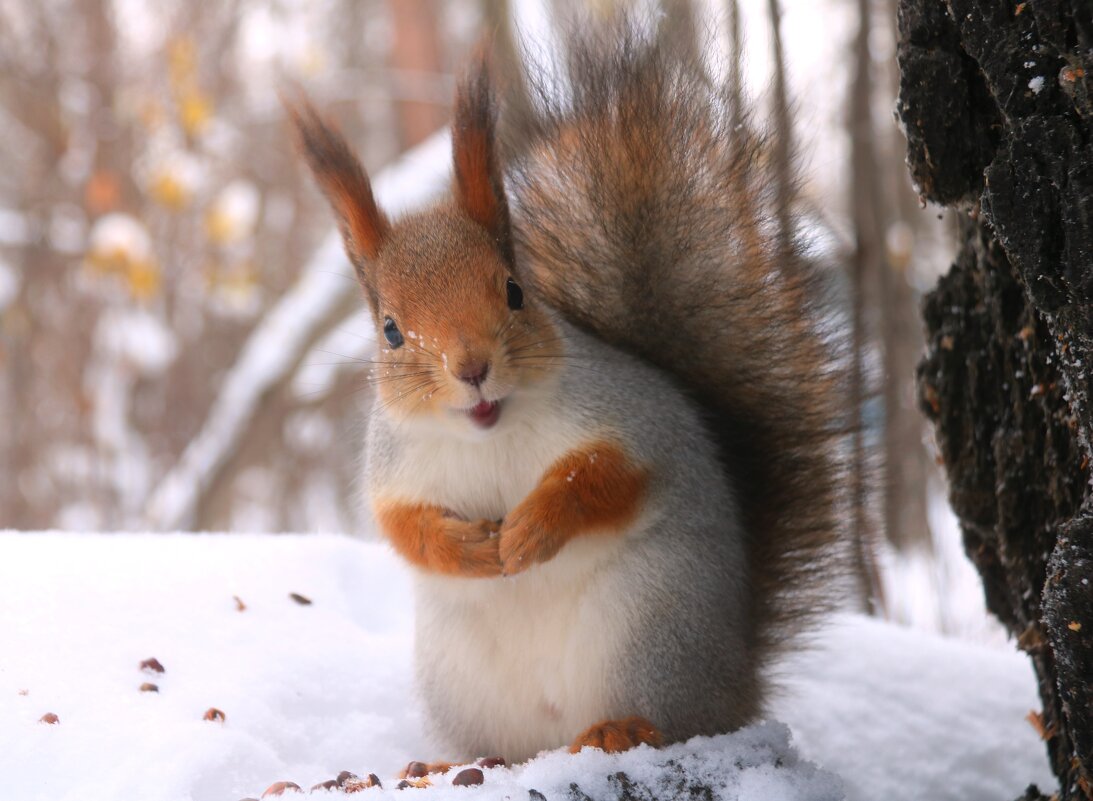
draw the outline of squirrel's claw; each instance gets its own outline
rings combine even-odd
[[[555,556],[561,545],[560,538],[532,513],[518,507],[504,522],[499,535],[499,556],[502,567],[502,575],[509,576],[520,573],[539,563],[547,561]]]
[[[663,744],[663,735],[648,719],[634,716],[621,720],[601,722],[589,728],[575,739],[569,749],[571,753],[577,753],[584,747],[597,748],[609,753],[625,751],[644,743],[656,748]]]

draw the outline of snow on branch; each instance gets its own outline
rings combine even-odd
[[[342,249],[340,237],[332,231],[308,262],[294,286],[282,297],[253,330],[222,385],[198,434],[191,440],[176,463],[151,494],[145,514],[149,526],[161,531],[192,528],[202,498],[243,439],[265,397],[291,378],[306,351],[323,332],[348,297],[357,292],[355,278]],[[450,141],[447,132],[440,132],[405,154],[399,160],[376,174],[372,185],[382,207],[394,215],[424,206],[446,188],[449,179]]]

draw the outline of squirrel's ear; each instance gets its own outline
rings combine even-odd
[[[468,68],[458,84],[455,99],[452,131],[455,190],[459,204],[470,217],[489,232],[506,258],[511,258],[508,211],[496,135],[497,111],[490,76],[488,45],[483,43],[478,48]]]
[[[360,163],[341,134],[325,123],[305,98],[297,103],[281,98],[295,128],[299,147],[324,194],[335,211],[348,255],[364,288],[373,300],[375,296],[373,282],[365,264],[376,257],[389,230],[389,222],[376,205],[369,180]]]

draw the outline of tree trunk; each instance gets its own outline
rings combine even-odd
[[[919,403],[933,423],[951,485],[951,502],[961,521],[967,551],[982,576],[988,605],[1032,658],[1044,707],[1041,723],[1061,799],[1093,799],[1093,506],[1089,470],[1093,413],[1089,367],[1093,354],[1093,18],[1087,0],[945,0],[900,0],[900,116],[908,137],[908,166],[924,198],[969,212],[961,228],[963,244],[950,272],[925,301],[928,352],[919,369]]]

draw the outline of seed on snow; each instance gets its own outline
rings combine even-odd
[[[481,785],[485,779],[482,770],[478,768],[468,768],[459,772],[452,781],[453,786],[470,786]]]
[[[158,659],[152,657],[142,661],[140,664],[140,669],[157,673],[164,673],[165,669]]]

